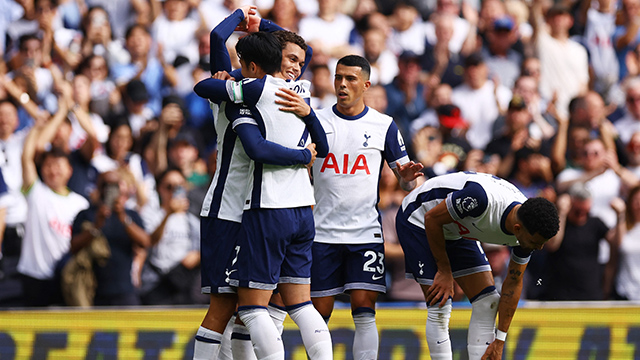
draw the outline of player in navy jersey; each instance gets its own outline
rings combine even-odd
[[[216,79],[206,79],[197,84],[194,89],[198,95],[209,99],[246,104],[253,116],[235,120],[233,126],[241,139],[247,153],[252,159],[249,182],[250,190],[246,200],[242,223],[244,237],[239,240],[235,266],[230,272],[232,285],[238,286],[238,315],[247,327],[258,359],[284,359],[284,350],[278,330],[271,319],[267,310],[272,291],[278,286],[289,315],[300,328],[304,344],[311,359],[332,359],[332,348],[327,326],[311,304],[309,293],[311,258],[311,245],[314,235],[313,217],[311,207],[314,203],[313,194],[306,166],[272,166],[259,161],[259,151],[251,152],[251,141],[243,135],[247,128],[257,129],[263,140],[271,141],[293,149],[305,148],[310,138],[316,144],[318,155],[326,156],[328,150],[324,132],[311,108],[296,93],[308,93],[308,81],[287,83],[279,71],[282,53],[275,54],[264,46],[274,35],[260,32],[241,38],[236,47],[244,75],[253,73],[256,78],[247,78],[240,82],[223,81]],[[304,58],[304,49],[300,48],[295,58]],[[276,93],[285,94],[284,99],[278,97]]]
[[[203,293],[210,293],[210,307],[196,336],[194,359],[217,359],[220,343],[227,339],[223,338],[222,333],[235,309],[237,297],[227,283],[229,274],[228,263],[235,255],[236,242],[240,229],[240,224],[249,174],[249,158],[232,128],[233,121],[241,117],[246,117],[249,110],[240,104],[224,102],[211,102],[211,107],[214,114],[214,123],[218,137],[218,159],[215,174],[202,206],[201,216],[202,230],[202,266]],[[221,71],[231,71],[231,65],[224,41],[213,41],[213,39],[226,39],[243,19],[247,19],[256,8],[248,6],[237,10],[216,27],[212,32],[211,63],[212,74]],[[306,149],[291,149],[266,141],[262,141],[260,151],[264,156],[264,161],[274,165],[309,164],[313,163],[316,153],[312,144]],[[227,348],[221,350],[220,358],[232,358]],[[300,64],[284,66],[283,60],[283,68],[296,70],[300,72]],[[253,350],[245,351],[251,359]],[[250,341],[242,341],[250,347]],[[280,315],[283,321],[286,312]],[[244,339],[241,335],[236,339]]]
[[[472,303],[472,313],[469,328],[467,346],[470,360],[501,359],[507,332],[514,315],[521,294],[523,274],[533,251],[541,249],[560,229],[557,208],[545,198],[527,198],[514,186],[508,182],[492,175],[468,172],[460,172],[440,176],[430,179],[406,196],[398,213],[396,223],[399,240],[404,250],[407,275],[413,277],[422,287],[428,308],[426,333],[431,359],[452,359],[451,347],[448,330],[454,278]],[[504,281],[500,296],[495,288],[490,266],[483,252],[479,242],[512,246],[512,251],[507,277]],[[497,332],[494,333],[496,314],[499,314]]]
[[[365,105],[364,94],[369,87],[370,65],[364,57],[349,54],[338,61],[334,81],[334,87],[338,101],[333,107],[318,111],[318,117],[326,133],[330,152],[324,157],[319,156],[313,170],[315,199],[314,216],[316,227],[316,236],[313,246],[311,293],[314,305],[327,322],[331,315],[336,295],[345,292],[350,294],[351,306],[355,329],[352,358],[362,360],[373,360],[378,358],[378,333],[375,321],[375,304],[378,294],[386,291],[385,282],[384,249],[380,214],[377,208],[380,173],[384,160],[392,168],[405,191],[413,189],[417,177],[421,175],[422,165],[410,161],[405,150],[404,142],[393,119]]]

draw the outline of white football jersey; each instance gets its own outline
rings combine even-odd
[[[448,210],[455,221],[444,226],[445,240],[457,240],[461,238],[495,244],[515,246],[519,245],[518,239],[505,228],[507,216],[513,207],[524,202],[528,199],[512,184],[505,180],[489,174],[469,172],[459,172],[431,178],[406,196],[402,204],[402,215],[411,223],[424,229],[424,214],[445,200]]]
[[[237,103],[244,102],[251,110],[253,117],[240,118],[232,122],[234,127],[246,123],[257,125],[266,140],[289,148],[302,150],[310,143],[310,136],[305,124],[302,119],[292,113],[280,111],[275,101],[281,99],[276,94],[280,88],[290,88],[307,100],[310,96],[310,81],[302,80],[289,82],[268,75],[261,79],[245,79],[239,82],[227,82],[227,90],[229,97]],[[283,166],[263,164],[252,161],[250,167],[249,190],[244,209],[257,208],[290,208],[314,205],[313,188],[305,165]]]
[[[215,173],[202,205],[200,216],[205,217],[212,217],[230,221],[241,222],[243,207],[247,193],[250,159],[246,154],[239,139],[233,130],[231,123],[239,117],[246,117],[248,110],[240,105],[226,102],[222,102],[220,105],[210,102],[210,106],[214,115],[214,125],[217,135],[217,160]]]
[[[313,174],[316,205],[314,209],[314,218],[316,225],[316,237],[314,241],[325,243],[348,244],[377,243],[383,242],[380,214],[377,207],[379,200],[379,181],[384,159],[393,170],[398,160],[401,164],[409,162],[402,136],[392,118],[367,107],[361,114],[351,117],[339,113],[335,107],[320,110],[317,115],[325,131],[329,147],[329,154],[324,158],[317,158],[313,167]]]

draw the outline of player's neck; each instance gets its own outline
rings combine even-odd
[[[505,224],[505,229],[511,233],[514,233],[514,227],[517,222],[517,215],[518,209],[522,206],[519,204],[513,207],[508,215]]]
[[[342,106],[338,103],[336,107],[339,112],[344,115],[349,116],[356,116],[363,112],[365,110],[365,106],[364,102],[363,102],[350,106]]]

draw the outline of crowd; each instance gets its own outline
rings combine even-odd
[[[255,0],[261,16],[301,35],[313,49],[313,57],[304,76],[313,83],[311,104],[316,110],[332,106],[336,100],[332,82],[337,60],[347,54],[360,54],[371,63],[371,86],[365,94],[365,104],[392,117],[403,136],[411,159],[424,164],[425,179],[460,170],[490,173],[512,181],[527,197],[542,196],[557,204],[561,220],[560,232],[540,251],[534,252],[526,277],[524,298],[538,300],[640,299],[640,195],[640,0],[609,1],[487,0],[481,1]],[[215,168],[216,138],[209,103],[192,92],[194,84],[209,76],[209,31],[246,1],[234,0],[0,0],[0,170],[0,304],[4,306],[179,304],[208,302],[199,292],[200,241],[198,219],[200,207]],[[389,275],[386,301],[412,301],[424,298],[418,285],[404,278],[403,256],[395,235],[394,217],[405,193],[386,167],[380,182],[380,202]],[[484,244],[497,283],[504,279],[509,255],[507,247]],[[239,67],[232,41],[227,42],[234,69]],[[87,266],[93,268],[94,276],[84,276]]]

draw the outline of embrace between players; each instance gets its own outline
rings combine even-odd
[[[378,294],[386,291],[383,236],[377,206],[380,173],[384,160],[391,166],[405,191],[413,190],[404,200],[396,218],[398,237],[405,253],[406,272],[421,285],[428,307],[426,333],[431,359],[453,359],[448,331],[454,278],[473,304],[468,337],[469,359],[501,359],[505,338],[520,296],[523,274],[532,251],[539,249],[558,231],[558,216],[554,205],[541,198],[528,199],[509,182],[487,174],[455,173],[433,178],[416,187],[422,165],[409,161],[402,138],[392,118],[364,105],[363,95],[369,87],[370,66],[365,58],[352,54],[338,60],[334,80],[337,104],[316,113],[308,106],[309,81],[299,79],[311,59],[312,52],[301,37],[257,16],[254,6],[241,7],[223,21],[211,32],[211,77],[196,84],[194,92],[210,101],[217,135],[218,153],[215,174],[201,209],[202,291],[210,294],[210,307],[196,335],[194,359],[250,359],[285,360],[284,348],[280,336],[287,313],[298,326],[310,360],[333,359],[333,351],[328,325],[336,294],[349,293],[355,329],[352,357],[359,360],[378,359],[378,335],[375,319],[375,304]],[[512,246],[509,272],[499,296],[489,264],[477,241]],[[242,69],[232,71],[225,43],[235,29],[250,32],[235,45]],[[500,314],[496,333],[496,314]]]

